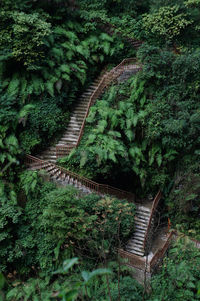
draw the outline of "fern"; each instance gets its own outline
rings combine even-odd
[[[53,55],[56,59],[58,61],[65,59],[64,58],[64,53],[62,48],[57,48],[55,47],[51,49],[52,56]]]
[[[20,84],[19,75],[15,73],[12,78],[8,86],[7,93],[8,91],[8,94],[12,95],[10,96],[18,95],[19,87]]]
[[[102,47],[105,53],[108,55],[110,51],[110,44],[107,42],[103,42],[102,45]]]
[[[21,79],[21,84],[20,93],[23,97],[26,93],[24,92],[26,92],[27,84],[27,79],[23,76]]]
[[[68,74],[64,73],[63,75],[62,73],[62,79],[67,80],[65,81],[70,81],[70,76]]]
[[[159,167],[161,166],[162,162],[162,155],[159,153],[156,157],[156,161]]]
[[[10,79],[5,79],[2,83],[2,87],[3,89],[7,87],[8,86],[10,81],[8,80]]]
[[[26,91],[27,95],[31,95],[33,92],[34,88],[32,82],[28,82],[30,83],[27,85],[27,87]]]
[[[18,119],[26,117],[35,107],[35,105],[31,104],[27,104],[29,105],[26,105],[22,108],[18,114],[18,118],[20,118]]]
[[[74,52],[72,50],[68,50],[66,53],[66,57],[68,60],[72,60],[73,56],[74,56]]]
[[[88,155],[86,151],[82,151],[81,153],[80,168],[84,167],[88,159]]]
[[[102,120],[98,122],[98,124],[97,128],[100,133],[103,133],[107,126],[107,121],[106,120]]]
[[[105,33],[101,33],[100,38],[102,40],[110,42],[113,42],[113,37]]]
[[[69,65],[65,64],[63,64],[59,67],[62,72],[67,73],[69,74],[71,70],[70,69]]]
[[[39,95],[41,92],[41,87],[43,83],[43,80],[42,79],[35,76],[32,77],[33,90],[36,95]]]
[[[76,71],[75,75],[80,81],[82,85],[84,84],[86,80],[86,76],[85,72],[81,74],[77,72]]]
[[[155,157],[156,153],[161,152],[161,149],[159,145],[155,144],[155,146],[154,144],[149,152],[149,165],[151,166],[153,164]],[[160,158],[159,161],[160,163]]]
[[[135,134],[134,136],[134,131],[132,130],[125,130],[125,133],[127,137],[130,142],[134,140]]]
[[[54,85],[51,81],[47,81],[49,82],[45,83],[45,86],[48,93],[52,96],[54,96]]]

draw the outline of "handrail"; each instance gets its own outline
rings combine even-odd
[[[163,258],[168,248],[171,241],[172,237],[174,234],[173,230],[172,232],[169,233],[165,242],[161,249],[158,249],[155,253],[150,261],[150,262],[147,263],[147,271],[151,273],[155,267],[158,261],[158,260]],[[119,252],[120,257],[124,258],[128,260],[128,264],[136,268],[143,269],[145,268],[145,257],[141,257],[128,251],[126,251],[122,249],[118,249],[118,254]]]
[[[151,271],[156,264],[158,260],[163,258],[165,253],[166,252],[168,248],[173,235],[174,235],[174,231],[170,232],[162,248],[163,249],[158,249],[156,253],[154,255],[149,264],[150,266],[150,273]]]
[[[151,207],[151,212],[147,228],[144,239],[143,247],[144,251],[145,251],[147,244],[147,240],[151,227],[153,216],[159,201],[161,198],[161,191],[159,190],[153,201],[152,208]]]
[[[79,144],[83,134],[84,126],[85,128],[86,119],[88,116],[90,107],[94,104],[95,100],[99,97],[102,92],[114,79],[118,77],[123,73],[125,68],[125,64],[129,62],[136,62],[136,59],[134,58],[127,58],[129,59],[125,59],[119,64],[103,76],[97,87],[92,94],[89,100],[89,101],[86,113],[82,124],[78,139],[76,146],[76,148]],[[137,64],[140,66],[138,62]],[[118,72],[119,70],[119,74]]]
[[[79,182],[83,185],[91,190],[96,192],[98,194],[108,194],[113,195],[119,198],[123,198],[128,200],[133,201],[135,200],[135,196],[134,194],[108,185],[100,184],[98,183],[81,176],[62,167],[56,165],[52,163],[35,157],[31,155],[26,155],[26,164],[33,163],[39,163],[39,167],[44,168],[45,166],[49,166],[54,167],[54,168],[59,170],[60,172],[61,177],[65,175],[67,175],[71,177],[73,181]]]

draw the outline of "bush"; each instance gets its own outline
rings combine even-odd
[[[163,300],[182,301],[195,300],[199,300],[200,295],[198,290],[200,278],[200,251],[192,247],[191,243],[187,243],[183,241],[174,246],[169,253],[169,257],[165,259],[164,264],[161,271],[158,275],[155,275],[152,281],[152,293],[150,299],[147,300],[152,301],[156,300],[160,301]]]
[[[23,131],[20,136],[21,145],[25,152],[29,152],[35,148],[36,146],[40,145],[45,148],[46,148],[50,141],[54,138],[55,134],[59,134],[63,129],[65,129],[69,121],[69,112],[63,112],[60,106],[56,103],[54,98],[45,98],[40,102],[36,102],[34,110],[32,110],[28,117],[26,125],[27,130]]]

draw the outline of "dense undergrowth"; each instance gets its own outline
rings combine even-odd
[[[59,187],[48,181],[48,176],[43,173],[25,171],[24,160],[25,153],[36,154],[55,143],[65,129],[77,99],[105,66],[115,66],[125,58],[134,57],[143,65],[142,70],[127,81],[110,86],[90,110],[83,138],[79,147],[58,163],[91,179],[137,193],[139,198],[154,195],[160,188],[163,193],[162,207],[164,218],[170,218],[173,228],[200,240],[200,192],[200,135],[200,103],[199,99],[200,85],[200,60],[199,49],[200,35],[199,0],[151,0],[140,1],[130,0],[76,0],[27,0],[1,0],[0,6],[0,214],[0,300],[103,300],[186,300],[199,300],[199,252],[191,249],[183,242],[173,247],[161,270],[153,279],[148,294],[131,276],[130,271],[119,263],[116,250],[123,245],[134,231],[134,205],[110,197],[86,196],[71,187]],[[128,38],[144,41],[138,50],[133,47]],[[77,262],[64,261],[73,257],[79,257],[79,264],[72,265]],[[108,32],[108,24],[113,31],[112,36]]]

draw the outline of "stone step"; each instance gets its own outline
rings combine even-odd
[[[128,245],[127,244],[126,249],[132,250],[136,250],[142,252],[144,252],[144,250],[142,246],[134,245]]]
[[[143,247],[143,244],[144,242],[137,239],[133,239],[129,241],[128,246],[134,246]]]
[[[64,135],[68,133],[69,132],[73,132],[71,131],[78,132],[80,131],[80,128],[77,126],[71,126],[67,128],[67,130]]]
[[[135,229],[139,232],[141,233],[145,233],[146,231],[146,229],[145,229],[139,225],[135,225]]]
[[[135,224],[138,225],[139,225],[143,228],[147,228],[148,225],[149,224],[141,221],[139,221],[135,219]]]
[[[68,133],[62,136],[64,137],[61,138],[70,138],[68,137],[73,138],[77,138],[79,136],[79,132],[78,132],[75,134],[74,134],[70,132]]]
[[[136,207],[136,211],[143,212],[145,212],[150,213],[151,211],[151,209],[141,205],[137,205]]]
[[[138,219],[149,220],[150,216],[145,215],[141,214],[137,214],[137,212],[135,215]]]
[[[82,108],[78,108],[76,107],[74,111],[72,112],[77,115],[77,113],[86,114],[86,112],[87,110]]]
[[[127,243],[126,249],[133,249],[144,252],[143,243],[142,245],[130,243],[128,245]]]
[[[67,133],[69,131],[76,131],[77,132],[78,130],[79,132],[81,127],[79,125],[71,123],[72,124],[68,125],[67,130],[65,133]]]
[[[143,211],[140,212],[136,211],[136,215],[139,216],[145,216],[143,217],[149,218],[150,217],[150,213],[142,212]]]
[[[79,110],[81,111],[75,110],[74,112],[76,119],[78,116],[80,120],[80,116],[82,118],[84,118],[86,114],[86,111]]]
[[[82,118],[78,118],[77,114],[73,115],[75,116],[72,116],[69,122],[69,125],[72,121],[72,123],[76,122],[74,123],[79,123],[84,119]]]
[[[127,251],[136,255],[143,257],[144,256],[144,252],[134,249],[127,249]]]
[[[57,168],[55,168],[53,169],[48,172],[50,175],[51,176],[52,176],[60,170]]]
[[[141,240],[143,238],[144,240],[145,235],[145,231],[144,233],[138,232],[135,231],[134,236],[135,237],[141,237]]]
[[[78,109],[83,110],[86,112],[88,107],[88,102],[84,103],[82,103],[77,105],[76,108],[76,109],[80,110]]]
[[[76,121],[77,119],[77,113],[73,113],[70,119],[70,121],[73,120],[71,121]]]
[[[55,158],[56,160],[56,154],[55,153],[49,154],[44,154],[46,153],[43,154],[39,157],[44,158],[46,157],[54,159]]]

